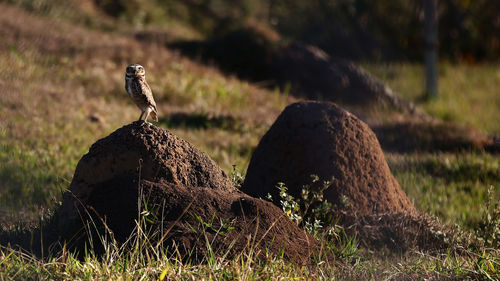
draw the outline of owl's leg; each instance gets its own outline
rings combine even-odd
[[[146,116],[144,120],[147,122],[147,120],[151,112],[151,108],[148,107],[145,112],[146,114]]]
[[[144,111],[141,111],[141,114],[138,121],[141,121],[144,115]]]

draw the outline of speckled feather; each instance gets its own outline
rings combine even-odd
[[[129,81],[131,91],[128,90],[130,96],[138,106],[142,109],[148,106],[153,106],[156,110],[156,104],[153,98],[151,89],[144,77],[134,77]]]

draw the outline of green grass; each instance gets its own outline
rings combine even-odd
[[[494,193],[494,200],[500,201],[500,157],[482,153],[470,152],[461,154],[442,153],[438,154],[413,154],[407,155],[389,154],[387,158],[392,171],[411,200],[421,210],[437,216],[447,223],[451,224],[455,223],[472,230],[477,227],[484,213],[484,203],[487,199],[488,189],[492,188]]]
[[[368,64],[363,66],[379,78],[397,93],[403,97],[416,103],[429,114],[445,121],[451,121],[467,125],[489,134],[500,134],[500,120],[498,112],[500,107],[500,68],[498,63],[486,63],[474,65],[452,64],[443,61],[439,66],[439,97],[435,100],[423,102],[424,84],[423,66],[419,64],[402,63],[386,64]]]
[[[252,246],[248,247],[233,258],[223,258],[223,253],[212,253],[209,240],[205,237],[208,254],[201,263],[192,263],[186,260],[175,251],[170,251],[166,248],[156,246],[156,239],[165,235],[161,230],[150,231],[149,212],[141,212],[136,229],[124,244],[118,244],[111,235],[102,234],[100,238],[105,250],[102,255],[96,257],[90,245],[83,258],[78,258],[64,248],[59,253],[38,258],[24,252],[15,250],[9,247],[0,247],[0,280],[277,280],[406,280],[420,280],[424,279],[439,280],[495,280],[500,277],[500,258],[498,249],[485,248],[480,251],[472,251],[468,248],[463,248],[459,251],[450,251],[443,253],[428,253],[411,251],[403,255],[390,255],[383,257],[378,253],[360,249],[355,238],[344,236],[332,236],[325,232],[317,233],[317,237],[322,243],[323,251],[330,254],[328,260],[322,255],[316,257],[309,263],[298,266],[285,260],[279,255],[265,254],[260,259]],[[200,220],[198,226],[194,226],[201,234],[209,232],[224,236],[224,232],[231,229],[231,223],[225,224],[224,228],[219,227],[213,228],[211,223]],[[342,229],[337,229],[338,233],[342,235]],[[231,249],[221,249],[229,252]]]
[[[157,248],[149,247],[149,241],[143,237],[132,241],[139,246],[128,250],[111,243],[102,257],[98,258],[91,253],[87,254],[82,260],[75,258],[71,253],[64,251],[60,255],[42,260],[9,248],[0,248],[0,280],[278,280],[406,280],[421,280],[425,279],[440,280],[498,280],[500,268],[498,254],[490,250],[477,254],[470,252],[460,255],[449,253],[436,255],[414,252],[404,256],[381,258],[366,252],[359,252],[348,260],[341,256],[342,252],[338,253],[337,258],[329,263],[321,261],[301,266],[296,266],[283,260],[282,258],[269,256],[264,259],[256,259],[254,252],[249,251],[237,258],[223,259],[213,256],[202,264],[192,264],[180,261],[177,257]]]
[[[492,188],[496,200],[500,200],[500,160],[498,156],[479,152],[466,152],[451,154],[423,154],[417,153],[401,155],[393,154],[386,155],[392,170],[401,185],[418,208],[437,216],[447,223],[455,223],[470,229],[477,227],[484,208],[483,204],[488,189]],[[498,92],[500,85],[500,69],[497,64],[457,65],[444,62],[439,65],[439,99],[424,102],[422,98],[424,82],[422,65],[406,63],[364,65],[369,70],[400,95],[414,102],[427,113],[439,119],[462,124],[478,129],[487,134],[500,135],[500,121],[498,113],[500,109],[500,96]]]

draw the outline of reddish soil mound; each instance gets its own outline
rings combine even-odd
[[[161,245],[181,254],[183,259],[202,261],[212,252],[217,255],[233,257],[247,250],[253,250],[256,255],[265,255],[267,250],[276,255],[283,253],[286,258],[295,261],[306,262],[318,246],[318,241],[308,235],[286,216],[279,208],[264,200],[252,198],[235,189],[231,181],[209,157],[185,141],[166,131],[145,122],[139,121],[123,127],[92,145],[88,153],[81,158],[69,190],[64,196],[63,203],[56,217],[60,235],[70,248],[83,253],[84,249],[91,247],[98,253],[104,249],[95,233],[105,234],[108,226],[113,233],[113,238],[124,243],[134,231],[137,221],[143,221],[148,241],[155,243],[162,241]],[[147,211],[148,216],[142,220],[137,217]],[[87,224],[91,218],[93,222],[90,230]]]
[[[301,102],[290,105],[285,109],[262,139],[252,157],[242,189],[245,193],[258,197],[264,197],[269,193],[278,201],[277,182],[284,182],[289,189],[289,193],[297,198],[301,193],[302,185],[311,184],[310,175],[315,174],[323,181],[334,179],[324,194],[326,199],[337,206],[340,210],[359,215],[379,213],[414,212],[414,208],[390,171],[377,139],[368,126],[353,115],[332,103],[324,102]]]
[[[135,122],[117,130],[107,137],[97,141],[83,157],[78,164],[68,192],[64,194],[61,213],[70,220],[78,217],[78,202],[86,202],[96,185],[116,177],[132,175],[133,177],[152,181],[162,180],[177,185],[182,185],[192,189],[201,186],[229,191],[234,189],[232,182],[218,166],[204,153],[195,148],[190,144],[167,131],[144,122]]]

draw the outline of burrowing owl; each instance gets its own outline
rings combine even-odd
[[[145,71],[144,67],[138,64],[133,64],[126,67],[125,80],[125,88],[132,100],[134,101],[141,111],[141,114],[139,120],[147,121],[150,114],[154,121],[158,121],[156,104],[154,100],[150,86],[147,83],[145,77]]]

